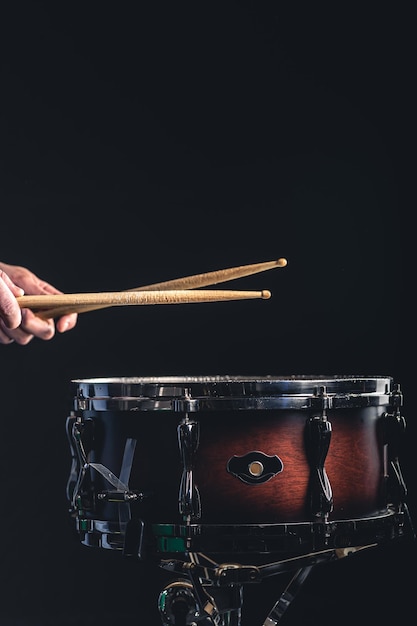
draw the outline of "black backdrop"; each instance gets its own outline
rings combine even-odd
[[[118,290],[221,268],[287,257],[288,267],[238,281],[235,288],[272,290],[272,300],[112,309],[82,315],[75,330],[50,341],[1,348],[1,460],[2,466],[0,623],[9,626],[78,626],[160,624],[155,605],[162,577],[152,566],[134,563],[111,551],[92,550],[81,546],[69,523],[65,490],[71,460],[64,425],[71,406],[71,379],[91,376],[320,374],[389,375],[402,385],[407,431],[402,450],[402,467],[409,489],[409,505],[414,515],[414,452],[412,335],[407,316],[410,299],[407,253],[411,239],[414,157],[413,43],[410,16],[400,8],[357,8],[285,8],[275,3],[226,2],[202,5],[194,3],[66,3],[17,1],[3,13],[2,106],[1,257],[6,262],[25,265],[66,292]],[[410,572],[416,549],[408,543],[315,570],[284,619],[285,623],[387,624],[412,612]],[[261,623],[286,582],[277,579],[249,592],[244,606],[244,626]]]

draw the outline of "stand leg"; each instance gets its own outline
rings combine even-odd
[[[210,594],[214,599],[220,622],[219,626],[241,626],[242,609],[243,599],[243,589],[242,585],[231,585],[224,588],[210,588]]]
[[[276,603],[271,610],[262,626],[276,626],[288,608],[292,601],[300,590],[301,587],[313,568],[313,565],[298,569],[300,570],[297,571]]]
[[[241,626],[244,583],[260,582],[262,578],[289,570],[291,564],[293,572],[295,559],[270,564],[261,568],[230,565],[217,566],[217,564],[209,560],[209,564],[216,566],[213,570],[200,560],[203,555],[194,555],[191,562],[170,561],[161,562],[160,566],[172,572],[187,572],[188,580],[178,580],[165,587],[159,597],[159,608],[164,626],[225,626]],[[337,556],[334,550],[328,550],[296,560],[310,563],[297,569],[291,580],[269,613],[262,626],[276,626],[301,588],[314,566],[324,560],[333,560]],[[347,556],[354,548],[338,557]],[[218,584],[221,578],[224,585]]]

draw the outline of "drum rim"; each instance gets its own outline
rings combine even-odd
[[[254,375],[237,375],[233,374],[215,375],[188,375],[129,376],[89,377],[71,379],[71,382],[77,384],[83,383],[96,384],[131,384],[138,385],[145,384],[154,385],[163,384],[167,385],[186,384],[215,384],[224,383],[228,384],[239,383],[265,383],[269,384],[274,383],[299,383],[303,382],[312,384],[314,383],[319,384],[325,381],[335,382],[356,381],[385,381],[389,382],[393,380],[392,376],[384,374],[371,375],[357,374],[306,374],[274,375],[270,374]]]
[[[400,507],[389,506],[385,509],[362,517],[335,519],[327,522],[303,520],[291,522],[268,523],[194,524],[189,525],[173,522],[151,522],[152,535],[157,544],[157,553],[185,552],[186,543],[190,542],[190,549],[194,551],[215,554],[225,552],[230,555],[235,552],[241,554],[261,555],[279,553],[305,554],[326,548],[333,549],[369,544],[376,545],[404,537],[412,530],[406,526],[407,518],[405,511]],[[113,520],[99,519],[92,517],[76,518],[76,530],[85,537],[85,542],[90,535],[92,544],[115,549],[123,549],[127,525]],[[261,540],[264,544],[262,550],[253,547],[249,549],[246,544]],[[169,547],[163,547],[164,541],[171,542]],[[215,539],[220,539],[220,543],[216,543]],[[173,543],[178,544],[172,549]]]
[[[201,376],[98,377],[94,378],[73,379],[72,384],[76,386],[75,399],[75,409],[117,410],[163,410],[186,411],[284,409],[295,409],[316,407],[335,408],[374,406],[387,403],[393,389],[393,378],[389,376],[381,376],[326,375],[259,376],[252,375],[246,376],[229,375]]]

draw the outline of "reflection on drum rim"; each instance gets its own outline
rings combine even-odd
[[[386,398],[394,388],[392,376],[306,376],[218,376],[119,377],[74,379],[72,383],[76,388],[75,408],[83,410],[90,408],[97,410],[168,410],[179,411],[226,410],[299,409],[322,405],[325,408],[338,408],[376,406],[386,403]]]

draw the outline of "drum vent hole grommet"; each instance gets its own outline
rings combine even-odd
[[[264,470],[264,468],[263,464],[259,461],[254,461],[249,464],[248,469],[249,472],[252,476],[257,477],[261,476]]]

